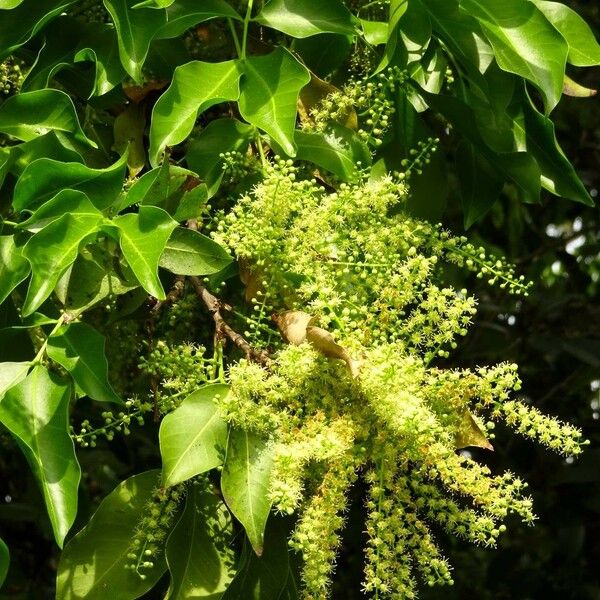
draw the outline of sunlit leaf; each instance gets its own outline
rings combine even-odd
[[[227,442],[227,425],[221,416],[214,400],[216,396],[225,396],[230,389],[227,385],[216,384],[205,386],[188,396],[179,407],[165,417],[161,424],[159,435],[161,453],[163,464],[163,483],[168,486],[179,483],[223,464]]]
[[[13,236],[0,236],[0,305],[4,301],[17,285],[23,281],[29,275],[30,269],[30,265],[26,258],[22,256],[21,249],[16,246]]]
[[[42,492],[57,544],[62,547],[63,541],[74,521],[77,511],[77,498],[79,482],[81,473],[69,432],[68,409],[72,392],[70,387],[41,366],[36,366],[26,378],[6,392],[0,404],[0,421],[6,427],[19,443],[35,475]]]
[[[30,362],[0,362],[0,402],[6,392],[19,383],[25,378],[29,370],[30,366]]]

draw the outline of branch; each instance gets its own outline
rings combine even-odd
[[[216,328],[216,335],[219,340],[223,340],[228,339],[244,352],[246,358],[267,367],[271,364],[271,359],[267,352],[255,349],[245,338],[234,330],[224,319],[221,313],[221,309],[231,310],[231,308],[209,292],[198,277],[192,276],[189,278],[198,296],[205,305],[213,318]]]

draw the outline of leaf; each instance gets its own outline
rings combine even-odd
[[[154,9],[166,8],[172,5],[176,0],[143,0],[132,7],[133,9],[146,8],[156,8]]]
[[[105,338],[95,329],[83,322],[75,322],[62,327],[48,339],[47,353],[49,358],[59,364],[67,370],[79,388],[89,397],[100,402],[115,402],[120,404],[124,403],[115,392],[108,381],[108,365],[105,354]]]
[[[120,58],[122,66],[137,84],[142,82],[142,67],[147,56],[150,45],[155,33],[166,23],[166,14],[164,10],[155,10],[142,8],[138,10],[131,10],[132,6],[137,3],[136,0],[103,0],[104,5],[110,14],[117,32]]]
[[[165,148],[183,142],[191,132],[198,114],[218,103],[237,100],[239,96],[239,84],[240,74],[237,60],[217,63],[195,61],[176,68],[171,85],[155,104],[152,114],[149,157],[151,164],[155,167]],[[197,81],[203,81],[202,86],[197,85]]]
[[[541,180],[543,187],[555,194],[593,207],[594,202],[578,176],[573,166],[564,154],[557,141],[553,122],[535,108],[524,86],[515,96],[516,102],[507,110],[513,119],[515,139],[518,151],[526,151],[534,157],[541,170]]]
[[[373,46],[386,44],[389,37],[389,30],[388,23],[384,21],[371,21],[360,18],[360,22],[364,39]]]
[[[10,555],[9,550],[4,541],[0,537],[0,587],[2,586],[6,578],[8,571],[10,563]]]
[[[61,217],[66,213],[70,213],[87,214],[101,216],[101,214],[83,192],[71,189],[64,189],[51,199],[43,204],[32,213],[26,220],[19,223],[19,228],[29,231],[36,232],[42,229],[53,221]]]
[[[489,211],[498,198],[503,188],[503,180],[488,162],[480,157],[475,147],[467,141],[462,140],[457,149],[457,156],[461,158],[456,163],[461,195],[464,217],[465,230],[469,228]]]
[[[147,505],[158,482],[158,470],[152,470],[131,477],[119,484],[102,502],[85,528],[67,543],[61,557],[58,569],[56,597],[62,600],[105,600],[109,598],[127,600],[141,597],[153,587],[166,571],[166,563],[162,555],[153,558],[155,567],[146,571],[147,579],[142,579],[134,572],[125,568],[130,547],[138,523],[147,513]]]
[[[234,119],[223,118],[211,121],[190,144],[186,156],[186,161],[189,168],[200,176],[207,184],[209,197],[212,197],[217,190],[223,175],[222,166],[224,162],[220,155],[225,153],[234,151],[244,153],[255,135],[256,129],[252,126]]]
[[[254,20],[262,24],[297,38],[303,38],[322,33],[334,33],[351,36],[355,34],[358,21],[340,0],[332,0],[316,3],[310,0],[271,0],[263,8],[259,14]]]
[[[0,10],[9,10],[14,8],[20,5],[24,0],[0,0]],[[0,580],[0,584],[1,586],[1,582]]]
[[[68,410],[71,397],[71,388],[41,366],[36,366],[24,380],[7,391],[0,405],[0,420],[18,442],[34,473],[42,492],[57,544],[62,548],[64,538],[73,524],[77,511],[77,496],[81,472],[75,453],[72,439],[69,434]]]
[[[101,215],[68,213],[52,222],[37,233],[25,244],[22,253],[31,264],[32,276],[22,310],[23,316],[27,316],[35,311],[53,291],[59,279],[67,269],[76,259],[80,244],[87,238],[96,233],[103,219]]]
[[[600,45],[586,21],[571,8],[562,3],[543,0],[532,0],[537,7],[560,33],[566,41],[569,48],[567,61],[573,65],[582,67],[589,66],[597,66],[600,62]]]
[[[331,74],[342,65],[353,49],[352,38],[335,34],[320,34],[308,38],[298,39],[294,39],[292,48],[295,54],[299,56],[302,61],[313,74],[322,77],[326,77]]]
[[[127,156],[123,155],[117,162],[105,169],[94,169],[79,163],[67,163],[51,159],[41,158],[28,165],[16,184],[13,199],[13,206],[16,212],[25,209],[34,209],[51,199],[64,189],[78,190],[86,194],[92,202],[100,211],[112,205],[121,192],[127,160]]]
[[[29,2],[21,2],[9,12],[2,14],[0,21],[0,60],[9,55],[16,49],[31,39],[47,22],[63,12],[70,5],[77,0],[37,0],[33,3]]]
[[[0,131],[26,141],[32,140],[53,130],[72,133],[75,139],[93,147],[97,147],[95,143],[86,136],[81,127],[71,98],[65,93],[59,90],[48,89],[21,93],[10,97],[0,104]]]
[[[243,63],[244,75],[242,81],[239,102],[240,113],[244,119],[271,135],[288,156],[295,156],[294,132],[296,120],[299,91],[310,81],[310,72],[296,60],[291,53],[282,47],[278,47],[275,51],[267,55],[250,57]]]
[[[14,240],[14,236],[0,236],[0,304],[2,304],[19,283],[25,280],[29,274],[30,270],[30,265],[26,258],[22,256],[21,249],[16,246]]]
[[[543,96],[546,113],[551,112],[561,98],[568,50],[568,46],[564,39],[533,3],[520,0],[461,0],[461,6],[471,15],[478,19],[489,42],[493,47],[496,60],[502,69],[524,78],[536,85]]]
[[[223,464],[224,454],[227,443],[227,424],[221,417],[214,397],[227,395],[230,387],[221,383],[202,387],[187,397],[177,409],[167,415],[162,421],[159,433],[160,447],[163,464],[163,482],[165,486],[171,486],[210,470]]]
[[[114,149],[122,156],[127,154],[127,162],[130,176],[134,177],[144,168],[146,161],[146,152],[144,142],[144,132],[146,125],[145,110],[144,106],[132,103],[115,119],[113,127],[114,131]]]
[[[368,167],[371,162],[371,156],[367,147],[353,131],[333,123],[323,132],[312,132],[296,131],[295,138],[297,145],[296,159],[311,162],[338,176],[343,181],[357,182],[360,173],[359,169]]]
[[[201,598],[212,600],[220,599],[235,575],[235,554],[231,544],[234,534],[231,516],[225,505],[213,492],[198,485],[192,485],[187,495],[185,510],[169,537],[166,546],[166,557],[171,577],[171,583],[165,600],[189,600]]]
[[[569,77],[565,75],[565,78],[563,86],[563,94],[574,97],[592,97],[598,94],[598,90],[594,89],[588,88],[579,84],[575,81]]]
[[[263,555],[259,557],[245,543],[238,571],[230,586],[223,596],[223,600],[238,600],[242,598],[246,600],[282,600],[288,598],[285,594],[288,582],[293,576],[290,571],[290,557],[287,538],[288,532],[286,522],[283,518],[272,515],[268,523],[265,539],[265,546]]]
[[[226,250],[211,239],[196,231],[183,228],[178,228],[173,231],[160,259],[159,265],[175,274],[197,276],[214,274],[220,271],[230,264],[233,260]]]
[[[265,528],[270,511],[272,502],[269,498],[269,488],[273,461],[273,457],[268,442],[250,432],[239,429],[232,429],[229,434],[226,457],[221,478],[221,488],[225,501],[233,514],[244,527],[251,545],[258,556],[263,553]]]
[[[492,445],[488,440],[480,427],[469,410],[465,409],[460,416],[460,421],[455,432],[455,445],[456,449],[460,449],[468,447],[477,447],[493,451],[494,449]]]
[[[118,227],[121,248],[126,259],[138,280],[147,292],[159,299],[165,300],[165,293],[158,276],[158,265],[160,257],[171,234],[177,223],[163,209],[152,206],[140,206],[138,213],[131,213],[117,217],[113,221],[114,225]]]
[[[187,30],[200,23],[208,20],[220,17],[237,20],[241,20],[240,15],[224,0],[204,0],[201,4],[196,0],[177,0],[177,2],[171,4],[167,9],[167,23],[158,30],[155,35],[155,39],[166,39],[178,37]]]
[[[29,370],[30,366],[30,362],[0,362],[0,402],[6,392],[19,383],[25,378]]]

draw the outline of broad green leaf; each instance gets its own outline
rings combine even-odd
[[[32,232],[37,232],[53,221],[61,217],[66,213],[71,213],[97,215],[102,215],[83,192],[71,189],[65,189],[60,192],[33,212],[26,220],[19,223],[19,228],[25,229]]]
[[[66,270],[75,260],[81,243],[90,236],[96,233],[103,219],[101,215],[87,214],[66,214],[52,222],[32,237],[25,245],[22,254],[31,263],[32,275],[22,312],[23,316],[31,315],[44,301],[52,292],[60,278]]]
[[[13,200],[13,206],[16,211],[35,209],[54,197],[62,190],[67,188],[84,192],[100,211],[112,205],[121,192],[127,160],[127,156],[123,155],[117,162],[105,169],[94,169],[79,163],[66,163],[55,160],[43,158],[36,160],[27,167],[19,179],[15,188]]]
[[[20,5],[24,0],[0,0],[0,10],[9,10],[14,8]]]
[[[165,600],[189,600],[203,598],[210,600],[219,600],[231,582],[235,574],[235,554],[232,544],[234,534],[231,516],[225,505],[213,492],[198,485],[192,485],[187,495],[185,510],[169,537],[166,546],[166,558],[171,576],[171,583]]]
[[[136,0],[103,0],[104,5],[109,12],[114,23],[118,37],[120,59],[125,71],[138,83],[142,83],[142,67],[147,56],[150,45],[155,33],[166,23],[166,15],[164,10],[155,10],[147,9],[131,10],[132,6],[136,4]]]
[[[30,366],[30,362],[0,362],[0,402],[6,392],[19,383],[25,378],[29,370]]]
[[[227,426],[220,414],[215,401],[215,396],[225,396],[230,388],[223,384],[206,385],[185,398],[181,405],[163,419],[159,432],[160,448],[163,466],[163,483],[167,486],[174,485],[219,466],[223,463],[227,441]]]
[[[6,578],[8,571],[10,563],[10,555],[9,550],[7,546],[4,541],[0,537],[0,587],[2,586]]]
[[[130,176],[134,177],[144,168],[146,161],[146,153],[144,141],[144,131],[146,126],[145,107],[142,105],[131,103],[122,113],[118,115],[113,124],[114,138],[114,149],[121,155],[127,154],[127,163]]]
[[[153,8],[157,9],[166,8],[172,5],[176,0],[143,0],[143,1],[133,5],[133,9],[146,8]]]
[[[464,216],[464,225],[467,229],[484,216],[498,199],[503,187],[503,179],[486,160],[479,156],[476,148],[470,143],[463,139],[457,149],[457,155],[459,159],[456,164]]]
[[[224,0],[204,0],[200,3],[196,0],[178,0],[167,8],[167,23],[156,32],[155,39],[165,39],[178,37],[188,29],[200,23],[214,18],[223,17],[237,20],[241,20],[239,14]]]
[[[278,47],[275,51],[267,55],[249,57],[243,64],[244,76],[242,80],[239,102],[240,113],[244,119],[272,136],[288,156],[295,156],[296,148],[294,141],[294,132],[296,121],[299,91],[310,81],[310,74],[306,68],[296,60],[292,54],[282,47]]]
[[[97,401],[122,403],[122,401],[112,388],[108,380],[108,365],[105,354],[105,338],[91,326],[81,322],[69,324],[61,328],[48,339],[47,353],[50,359],[58,363],[67,370],[78,387],[88,396]]]
[[[160,259],[160,266],[178,275],[192,275],[196,276],[209,275],[219,272],[231,263],[232,259],[225,249],[211,239],[198,232],[183,228],[178,228],[173,231]]]
[[[138,280],[147,292],[159,299],[165,299],[165,293],[158,276],[158,264],[167,242],[173,230],[178,224],[164,210],[153,206],[140,206],[138,213],[131,213],[117,217],[112,221],[118,229],[121,248],[124,256]]]
[[[564,154],[557,141],[553,122],[537,110],[529,98],[527,91],[524,88],[515,95],[516,101],[509,109],[509,113],[513,119],[516,146],[519,151],[526,151],[534,157],[541,170],[541,180],[543,187],[556,195],[591,206],[594,202],[580,179],[571,163]]]
[[[6,133],[25,141],[32,140],[53,130],[72,133],[76,140],[96,147],[95,143],[87,138],[82,129],[71,98],[65,93],[59,90],[51,89],[45,89],[29,92],[21,93],[10,97],[0,105],[0,132]]]
[[[385,44],[388,40],[389,34],[388,22],[382,21],[371,21],[360,19],[360,23],[362,28],[362,32],[363,36],[368,43],[374,46]]]
[[[521,0],[461,0],[461,6],[471,15],[478,19],[489,42],[493,48],[498,65],[504,70],[522,77],[535,84],[543,95],[546,112],[549,113],[559,102],[562,92],[568,49],[566,41],[550,23],[534,3]]]
[[[82,162],[82,157],[77,152],[70,148],[65,147],[58,138],[55,132],[52,131],[46,134],[29,141],[10,147],[10,153],[12,161],[10,169],[13,174],[20,176],[29,164],[40,158],[49,158],[61,162]]]
[[[76,0],[35,0],[35,2],[22,2],[8,12],[2,14],[0,20],[0,61],[8,55],[31,39],[47,22],[63,12],[69,5],[74,4]]]
[[[224,162],[220,155],[227,152],[235,151],[245,153],[256,132],[254,127],[234,119],[223,118],[211,121],[190,144],[186,156],[186,161],[189,168],[195,172],[207,183],[210,197],[212,197],[218,188],[223,175],[222,166]]]
[[[195,61],[176,68],[172,83],[154,106],[151,125],[149,158],[152,165],[156,166],[164,149],[184,141],[191,132],[198,114],[218,103],[237,100],[240,94],[239,87],[240,72],[237,60],[218,63],[210,63]],[[197,85],[200,80],[202,85]]]
[[[75,455],[73,442],[69,434],[68,410],[72,392],[71,387],[41,366],[36,366],[24,380],[7,391],[0,405],[0,421],[18,441],[36,477],[42,492],[57,544],[61,547],[65,537],[73,523],[77,512],[77,497],[81,471]]]
[[[153,558],[155,567],[146,571],[147,579],[141,579],[138,574],[125,568],[128,561],[127,554],[131,552],[131,543],[138,523],[147,513],[147,504],[158,484],[159,471],[155,470],[142,473],[129,478],[118,485],[102,502],[86,526],[67,543],[61,557],[58,569],[56,598],[60,600],[130,600],[141,597],[153,587],[166,571],[166,565],[163,554]]]
[[[425,99],[429,106],[448,120],[459,133],[474,146],[481,159],[486,161],[507,181],[513,184],[526,201],[533,202],[538,202],[541,187],[540,178],[540,169],[533,157],[524,152],[501,153],[494,150],[485,142],[477,126],[477,122],[474,112],[466,103],[455,97],[430,94],[422,90],[420,93]]]
[[[349,36],[341,36],[337,34],[320,34],[309,38],[295,39],[292,46],[293,51],[297,54],[312,73],[322,78],[331,74],[342,65],[348,56],[352,53],[353,49],[352,38]]]
[[[14,236],[0,236],[0,304],[2,304],[8,296],[15,288],[19,284],[29,275],[30,269],[29,263],[26,258],[22,256],[21,248],[17,247],[14,241]]]
[[[574,97],[585,97],[587,98],[592,97],[598,94],[598,90],[586,87],[578,83],[569,77],[565,75],[565,79],[563,87],[563,94]]]
[[[330,125],[325,132],[312,132],[296,131],[295,136],[297,147],[296,159],[311,162],[334,174],[344,181],[357,181],[359,177],[359,169],[369,167],[371,160],[371,156],[367,147],[353,131],[334,123]]]
[[[271,502],[268,494],[273,462],[273,458],[268,442],[252,433],[239,429],[232,429],[229,434],[226,457],[221,479],[221,486],[224,498],[231,511],[244,527],[251,545],[258,556],[262,556],[264,544],[264,533],[271,506]]]
[[[569,48],[567,61],[573,65],[582,67],[587,66],[597,66],[600,62],[600,46],[594,34],[585,20],[569,7],[562,3],[544,0],[533,0],[533,2],[565,39]]]
[[[389,66],[393,59],[397,49],[400,36],[398,29],[401,20],[408,8],[415,4],[412,2],[409,4],[408,0],[391,0],[389,7],[389,16],[387,26],[386,48],[382,59],[375,72],[379,72]]]
[[[329,0],[325,2],[316,2],[309,0],[270,0],[263,8],[259,14],[254,20],[262,24],[297,38],[303,38],[322,33],[335,33],[345,35],[355,35],[358,21],[340,0]]]
[[[293,591],[294,585],[293,576],[290,570],[290,553],[287,540],[288,530],[285,519],[271,515],[269,520],[265,537],[265,545],[263,555],[259,557],[252,550],[248,544],[244,544],[239,568],[235,578],[223,596],[223,600],[271,600],[275,599],[282,600],[290,597],[285,595],[289,583]]]

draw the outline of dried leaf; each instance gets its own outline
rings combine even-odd
[[[123,92],[129,99],[136,103],[141,103],[152,91],[159,91],[165,88],[170,82],[166,80],[153,80],[141,85],[123,85]]]
[[[469,447],[478,447],[493,451],[494,449],[492,445],[488,440],[471,413],[466,408],[461,417],[461,421],[455,435],[455,444],[457,449]]]
[[[315,107],[330,94],[341,91],[337,87],[321,79],[313,73],[311,73],[311,81],[301,90],[298,101],[298,111],[301,121],[314,125],[314,121],[310,115],[311,110]],[[341,125],[353,130],[357,130],[358,126],[358,119],[356,111],[352,109],[348,113],[340,122]]]
[[[313,320],[313,316],[307,313],[300,311],[287,311],[273,317],[285,341],[294,345],[299,345],[307,340],[307,330],[309,323]]]

